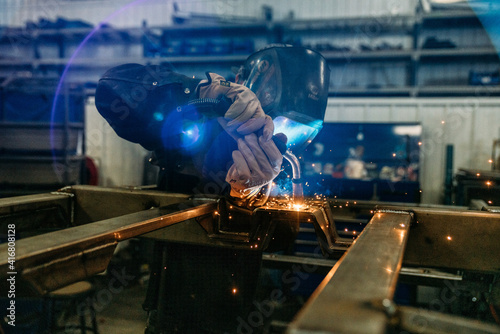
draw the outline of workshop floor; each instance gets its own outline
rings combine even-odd
[[[146,312],[141,308],[146,294],[146,286],[137,283],[132,286],[127,287],[115,294],[107,304],[102,306],[98,305],[97,319],[99,332],[105,334],[143,334],[147,318]]]
[[[146,296],[147,282],[137,281],[132,284],[110,294],[102,291],[109,291],[113,292],[116,281],[112,284],[109,284],[109,277],[97,281],[96,288],[95,303],[97,314],[97,320],[99,333],[104,334],[143,334],[147,319],[147,313],[142,309],[142,305]],[[275,310],[276,321],[273,321],[268,329],[267,333],[283,333],[284,328],[305,301],[298,297],[292,298],[291,296],[288,303],[284,303],[280,308]]]

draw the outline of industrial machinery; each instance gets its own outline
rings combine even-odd
[[[296,274],[293,286],[299,286],[305,276],[314,273],[326,273],[322,282],[291,322],[282,326],[290,333],[500,333],[500,327],[494,323],[500,309],[500,209],[479,204],[481,211],[460,207],[453,208],[391,205],[371,202],[352,202],[320,198],[305,198],[299,205],[288,199],[272,199],[264,206],[251,211],[233,206],[222,197],[192,197],[144,189],[111,189],[89,186],[71,186],[52,193],[0,199],[0,221],[5,242],[0,245],[1,253],[9,255],[0,259],[2,296],[12,288],[7,278],[15,277],[15,295],[43,295],[58,288],[104,271],[120,241],[152,232],[176,235],[184,240],[200,238],[219,247],[241,247],[262,253],[264,266],[283,269]],[[402,282],[417,285],[430,285],[446,287],[423,309],[410,304],[401,306],[395,298],[396,288]],[[316,237],[317,252],[308,256],[272,252],[293,241],[301,230],[313,230]],[[448,312],[458,302],[463,304],[487,305],[489,309],[465,314],[476,315],[476,319]],[[348,228],[351,234],[339,232],[338,222],[364,227],[354,240],[356,230]],[[270,294],[275,306],[283,299],[283,289],[280,294]],[[362,215],[368,217],[366,223],[357,218]]]

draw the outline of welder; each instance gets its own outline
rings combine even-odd
[[[136,64],[127,64],[110,69],[99,81],[96,93],[96,107],[120,137],[139,144],[153,152],[152,162],[161,168],[158,189],[172,192],[225,195],[237,205],[251,208],[263,204],[267,198],[272,180],[280,173],[284,151],[278,147],[287,142],[287,135],[273,135],[276,126],[290,132],[289,146],[295,149],[307,144],[317,133],[322,126],[328,93],[329,71],[326,62],[318,53],[304,48],[279,45],[266,48],[250,56],[236,75],[236,84],[214,73],[207,73],[206,80],[194,79],[175,72],[168,66],[144,66]],[[256,287],[261,260],[261,252],[247,249],[216,247],[209,245],[167,241],[155,243],[156,259],[152,265],[147,297],[144,307],[149,313],[147,333],[232,333],[241,330],[242,320],[252,307],[253,293]]]
[[[174,72],[168,66],[144,66],[136,64],[126,64],[111,69],[100,79],[96,92],[96,107],[120,137],[139,144],[153,152],[152,162],[161,168],[159,188],[174,192],[210,192],[220,194],[231,191],[232,196],[246,198],[253,194],[253,190],[271,181],[278,173],[281,165],[282,157],[274,142],[270,140],[273,133],[273,123],[271,118],[265,115],[255,94],[245,86],[229,82],[217,74],[207,72],[207,79],[202,80],[190,78]],[[225,180],[233,154],[235,164],[240,170],[239,175],[226,185]],[[252,168],[248,165],[242,154],[245,154]],[[227,131],[219,131],[222,126]],[[231,171],[236,172],[234,166]]]

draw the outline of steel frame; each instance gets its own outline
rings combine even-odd
[[[463,318],[430,311],[396,305],[393,300],[394,293],[402,265],[464,270],[498,274],[500,270],[500,258],[490,254],[500,254],[500,245],[497,241],[500,234],[500,216],[488,213],[422,208],[403,209],[392,207],[378,210],[357,240],[331,270],[289,327],[287,333],[291,334],[320,333],[388,333],[397,329],[404,333],[500,333],[500,327]],[[443,279],[457,279],[457,276],[447,275]],[[479,232],[484,228],[487,234]]]
[[[296,219],[313,222],[326,256],[336,250],[348,248],[338,261],[322,259],[299,259],[328,270],[328,265],[333,265],[325,279],[298,314],[288,329],[289,334],[316,333],[386,333],[396,329],[403,331],[423,333],[455,333],[459,329],[464,333],[500,333],[498,326],[434,312],[396,305],[393,300],[395,288],[400,275],[423,277],[427,275],[418,268],[427,268],[444,270],[434,279],[461,279],[448,273],[468,271],[498,276],[500,272],[500,215],[495,211],[472,211],[461,208],[441,208],[393,206],[381,206],[374,203],[350,203],[350,208],[373,208],[373,216],[357,239],[350,245],[331,229],[338,211],[334,202],[322,201],[310,201],[307,208],[299,210],[272,205],[258,209],[253,212],[258,221],[266,221],[268,228],[274,220]],[[28,216],[59,217],[52,225],[67,223],[62,230],[18,240],[16,244],[16,267],[18,282],[22,282],[34,292],[42,294],[103,271],[107,266],[119,241],[174,225],[192,218],[201,218],[200,224],[212,220],[211,234],[224,234],[227,239],[228,230],[220,230],[221,222],[217,217],[221,208],[219,198],[190,199],[184,195],[137,189],[109,189],[85,186],[74,186],[49,194],[26,196],[0,200],[0,227],[14,222],[21,230],[34,223]],[[265,235],[260,232],[273,233],[271,228],[257,233],[239,234],[238,242],[249,246]],[[264,262],[292,262],[296,259],[264,254]],[[9,272],[6,259],[0,259],[0,276]],[[1,254],[7,253],[7,244],[0,244]]]

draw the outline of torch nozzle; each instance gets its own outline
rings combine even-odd
[[[300,163],[296,156],[289,150],[286,150],[284,157],[288,160],[292,167],[293,179],[292,177],[293,189],[293,199],[295,204],[302,204],[304,199],[302,181],[301,176]]]

